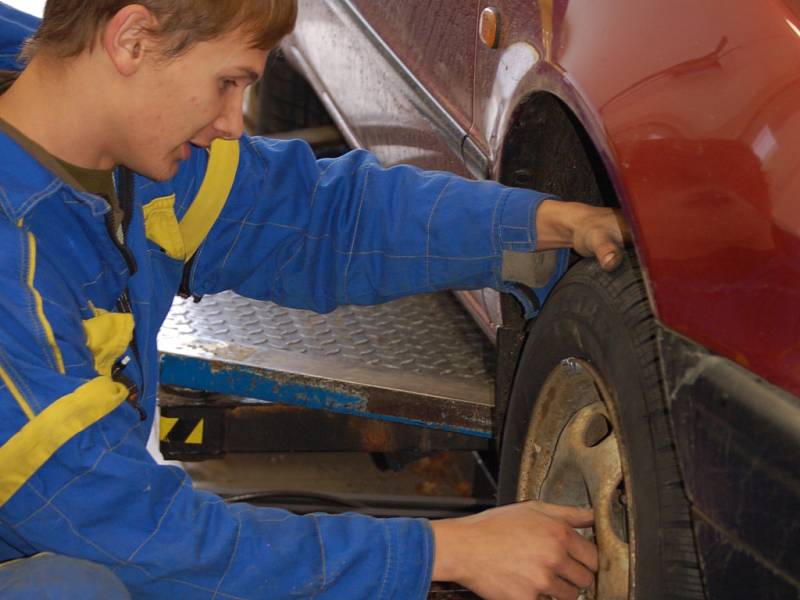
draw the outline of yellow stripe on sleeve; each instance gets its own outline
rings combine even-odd
[[[0,505],[4,505],[52,455],[74,436],[87,428],[117,408],[127,397],[128,392],[124,385],[114,382],[108,377],[99,377],[89,381],[71,393],[60,398],[28,422],[0,448],[0,470],[3,474],[0,484]]]
[[[59,373],[64,374],[65,369],[62,355],[57,345],[52,327],[44,314],[42,297],[38,291],[34,286],[34,281],[36,266],[36,242],[32,233],[28,232],[29,248],[29,265],[27,282],[34,298],[36,314],[43,328],[48,344],[52,351],[54,358],[56,367]]]
[[[206,174],[197,195],[181,221],[180,226],[187,260],[192,257],[204,240],[221,212],[232,188],[238,167],[240,150],[238,140],[229,140],[217,139],[212,144]]]

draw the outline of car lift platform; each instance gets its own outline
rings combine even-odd
[[[205,297],[200,303],[177,298],[159,336],[161,390],[159,395],[161,449],[165,458],[187,460],[218,456],[228,452],[354,450],[379,452],[486,449],[491,436],[494,399],[494,349],[453,295],[446,293],[421,295],[370,307],[344,306],[327,315],[285,308],[227,292]]]

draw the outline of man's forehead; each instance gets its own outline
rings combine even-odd
[[[250,38],[235,32],[219,37],[213,40],[201,42],[187,52],[187,59],[193,62],[198,62],[211,67],[215,71],[222,70],[226,75],[246,78],[255,81],[259,79],[266,63],[267,51],[252,47]]]

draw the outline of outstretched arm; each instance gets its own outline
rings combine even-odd
[[[583,254],[602,254],[601,262],[609,268],[620,258],[624,233],[617,214],[611,210],[549,199],[547,195],[530,190],[510,188],[493,182],[467,180],[448,173],[424,171],[403,165],[384,170],[370,153],[357,150],[337,159],[317,161],[307,144],[245,137],[239,143],[241,154],[234,184],[214,225],[197,251],[188,281],[192,292],[199,295],[231,289],[250,297],[271,300],[283,305],[326,312],[341,304],[374,304],[407,295],[447,289],[476,289],[488,286],[517,295],[531,317],[536,312],[519,284],[535,289],[540,305],[567,264],[565,251],[538,271],[532,251],[574,247]],[[197,180],[187,167],[184,179]]]

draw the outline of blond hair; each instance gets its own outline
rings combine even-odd
[[[252,47],[267,50],[276,46],[282,37],[293,29],[297,12],[296,0],[139,0],[135,2],[128,0],[47,0],[40,29],[26,43],[20,56],[22,61],[28,62],[38,50],[44,49],[61,58],[76,56],[92,47],[102,27],[120,10],[127,5],[140,4],[152,12],[158,22],[157,28],[151,33],[163,42],[163,56],[168,59],[178,56],[196,44],[242,28]]]

